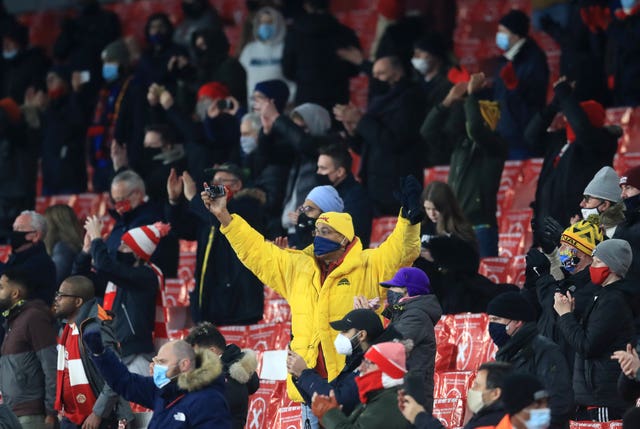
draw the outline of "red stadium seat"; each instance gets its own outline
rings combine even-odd
[[[437,373],[437,383],[435,378],[434,381],[434,398],[459,398],[466,399],[467,395],[467,392],[472,385],[475,378],[475,371],[450,371],[448,372],[441,372]]]
[[[437,166],[426,169],[424,171],[423,183],[425,187],[431,182],[436,181],[447,182],[449,171],[449,165],[445,166]]]
[[[461,371],[475,371],[483,363],[487,360],[492,351],[492,342],[488,332],[488,316],[483,313],[473,314],[469,312],[464,314],[458,314],[454,316],[454,336],[457,347],[456,370]]]
[[[508,268],[510,260],[507,258],[501,258],[493,257],[491,258],[482,258],[480,264],[479,269],[479,273],[495,283],[508,283]]]
[[[370,241],[370,248],[375,248],[379,246],[387,237],[393,230],[397,222],[397,217],[387,216],[389,217],[384,217],[374,218],[372,224],[372,229]]]
[[[439,419],[445,427],[459,426],[463,423],[465,409],[463,400],[454,398],[438,398],[434,399],[433,412],[433,416]]]
[[[533,214],[532,209],[526,208],[528,209],[517,210],[501,213],[499,217],[499,232],[503,234],[520,234],[525,235],[525,242],[530,242],[533,237],[526,237],[532,235],[531,221]]]
[[[286,387],[285,383],[281,381],[261,380],[259,389],[254,394],[250,396],[250,400],[246,426],[247,429],[254,429],[271,428],[276,426],[276,420],[279,408],[283,398],[286,397]]]
[[[510,258],[527,253],[525,252],[531,244],[531,235],[522,233],[501,233],[499,236],[499,257]]]

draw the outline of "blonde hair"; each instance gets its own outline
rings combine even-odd
[[[53,248],[57,242],[65,242],[71,246],[74,251],[79,251],[82,247],[83,241],[82,228],[78,219],[71,207],[63,204],[57,204],[47,208],[44,215],[46,222],[48,232],[44,239],[44,243],[48,254],[52,254]]]

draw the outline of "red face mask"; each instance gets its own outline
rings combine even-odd
[[[64,87],[61,87],[48,91],[48,97],[53,100],[58,99],[65,95],[66,94],[66,90]]]
[[[115,203],[114,206],[115,210],[121,215],[122,215],[132,210],[131,201],[128,199],[121,201]]]
[[[611,272],[609,267],[605,266],[601,267],[595,267],[591,266],[589,269],[591,282],[597,285],[602,285]]]

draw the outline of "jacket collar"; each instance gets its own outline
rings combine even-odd
[[[538,331],[535,322],[527,322],[521,327],[501,349],[496,353],[496,357],[500,356],[505,358],[506,360],[510,360],[517,355],[520,351],[528,346],[538,334]]]

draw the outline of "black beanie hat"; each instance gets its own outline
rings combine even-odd
[[[544,390],[544,386],[536,376],[526,373],[519,372],[511,374],[505,377],[502,388],[501,399],[504,405],[505,410],[511,417],[536,401],[544,398],[548,398],[548,393]]]
[[[414,46],[415,48],[429,53],[434,56],[440,58],[443,62],[447,57],[447,51],[446,47],[445,42],[442,36],[437,33],[431,33],[425,35],[416,41]]]
[[[499,21],[499,23],[508,29],[513,33],[518,35],[522,37],[527,37],[529,33],[529,23],[530,21],[528,15],[520,10],[512,9],[511,11],[502,17]]]
[[[528,322],[535,321],[536,317],[535,310],[530,302],[518,292],[514,291],[510,291],[501,294],[492,299],[488,304],[486,313],[492,315],[512,320]]]

